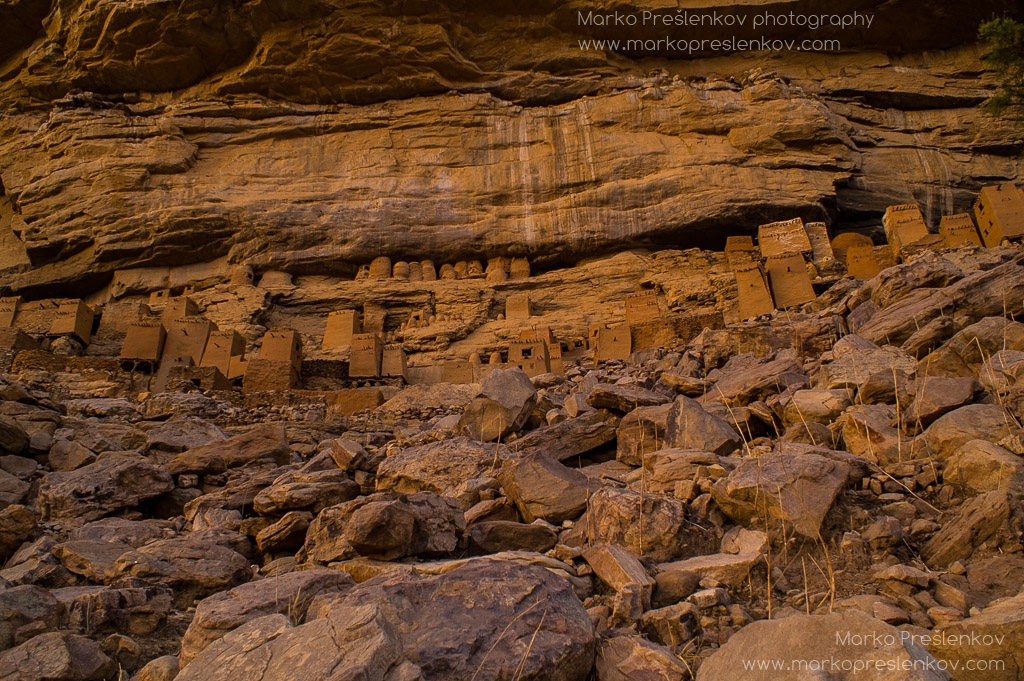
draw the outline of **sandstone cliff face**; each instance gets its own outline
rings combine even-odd
[[[321,3],[70,0],[27,0],[4,6],[11,40],[2,41],[0,75],[0,290],[31,296],[103,290],[125,268],[229,263],[300,274],[347,276],[376,255],[438,261],[526,254],[541,268],[628,246],[721,246],[727,233],[752,233],[759,223],[790,217],[828,221],[832,228],[871,227],[888,204],[917,201],[933,226],[941,214],[966,210],[980,185],[1018,178],[1020,133],[976,111],[992,88],[972,39],[978,22],[1015,4],[997,0],[937,10],[922,3],[861,0],[844,9],[875,13],[875,29],[840,35],[852,47],[837,53],[751,53],[675,59],[657,52],[627,55],[578,48],[579,38],[632,36],[578,25],[578,12],[615,10],[612,2],[447,3],[330,1]],[[768,11],[820,11],[815,2],[802,0],[761,5]]]

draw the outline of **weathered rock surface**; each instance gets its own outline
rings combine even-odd
[[[728,455],[737,449],[742,443],[740,436],[726,421],[708,412],[696,401],[680,395],[674,401],[668,415],[665,442],[666,447],[682,449],[707,451],[722,455]]]
[[[282,465],[288,463],[291,454],[283,425],[267,425],[228,439],[192,448],[178,455],[163,467],[174,475],[185,473],[222,473],[231,468],[255,461],[270,460]]]
[[[767,527],[774,532],[781,530],[781,526],[772,527],[777,523],[784,523],[810,539],[817,537],[825,516],[839,493],[846,484],[850,469],[847,464],[813,453],[807,453],[790,456],[779,452],[759,459],[747,458],[728,476],[717,481],[712,488],[712,496],[725,513],[738,522],[746,522],[752,517],[768,518]]]
[[[277,613],[286,615],[294,622],[302,621],[311,602],[321,594],[331,594],[343,592],[354,583],[347,573],[334,570],[319,570],[315,569],[296,572],[244,584],[203,599],[197,607],[195,615],[183,637],[179,664],[184,667],[204,649],[230,632],[249,621],[267,615]]]
[[[501,444],[485,444],[466,437],[457,437],[424,445],[406,448],[391,454],[378,467],[376,484],[379,491],[391,491],[403,493],[430,491],[443,496],[457,497],[456,490],[468,480],[484,477],[493,477],[504,461],[512,457],[507,447]]]
[[[520,368],[501,369],[490,372],[482,381],[478,395],[467,405],[459,423],[460,429],[476,439],[485,442],[497,440],[522,427],[537,401],[537,392],[529,378]]]
[[[324,678],[341,664],[351,678],[393,678],[502,679],[514,674],[523,679],[562,681],[584,681],[593,663],[596,643],[590,619],[566,581],[543,569],[498,561],[470,562],[449,572],[433,577],[408,576],[380,577],[355,586],[344,595],[321,601],[307,612],[307,622],[297,627],[284,615],[272,615],[250,621],[205,648],[179,675],[176,681],[199,681],[227,676],[267,681],[290,678]]]
[[[125,576],[136,577],[169,586],[174,591],[174,602],[177,607],[187,607],[193,600],[237,585],[247,581],[252,577],[249,561],[235,550],[193,537],[182,537],[157,541],[121,555],[108,572],[108,578],[117,578]]]
[[[645,556],[659,562],[668,561],[699,550],[698,536],[686,523],[686,504],[675,499],[653,495],[643,495],[632,491],[606,487],[596,492],[589,500],[586,517],[582,522],[588,539],[593,543],[607,543],[622,547],[638,556]]]
[[[929,566],[936,569],[944,567],[957,560],[969,557],[978,546],[994,534],[1008,520],[1010,513],[1010,500],[1006,491],[992,491],[975,497],[963,505],[956,514],[921,550],[921,556]]]
[[[929,647],[930,652],[937,658],[947,662],[955,681],[966,681],[971,678],[980,681],[997,681],[1019,679],[1024,675],[1024,653],[1021,649],[1020,642],[1024,636],[1024,594],[1001,601],[964,620],[941,625],[934,630],[935,635]],[[984,670],[978,665],[984,660]]]
[[[559,523],[579,516],[587,506],[590,499],[599,487],[582,474],[561,464],[557,461],[542,454],[528,454],[519,459],[508,463],[498,472],[498,478],[507,495],[515,504],[523,518],[528,522],[541,518],[552,523]]]
[[[39,491],[39,505],[44,517],[59,519],[79,517],[88,520],[94,520],[123,508],[133,507],[146,500],[154,498],[171,491],[174,487],[174,482],[170,474],[150,463],[146,458],[132,452],[113,452],[100,457],[96,462],[74,471],[48,473]]]
[[[102,651],[99,644],[87,638],[65,632],[53,632],[39,635],[20,645],[0,654],[0,681],[104,681],[117,673],[117,664]]]
[[[949,675],[935,667],[934,661],[925,649],[916,643],[905,641],[896,628],[857,610],[850,609],[824,616],[795,615],[778,620],[757,622],[744,628],[702,665],[697,675],[697,681],[725,681],[731,679],[775,680],[792,681],[810,678],[832,678],[841,681],[853,681],[866,669],[871,669],[871,676],[882,681],[948,681]],[[751,661],[765,661],[769,668],[750,670],[746,665]],[[798,668],[790,662],[797,658],[809,666]],[[774,660],[783,660],[781,671],[770,666]],[[832,660],[838,660],[838,666],[832,666]]]

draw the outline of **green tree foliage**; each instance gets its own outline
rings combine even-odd
[[[984,63],[995,72],[1000,80],[999,91],[984,106],[984,110],[994,115],[1002,115],[1008,107],[1024,103],[1024,24],[1008,18],[995,18],[980,25],[978,36],[988,44],[989,50]]]

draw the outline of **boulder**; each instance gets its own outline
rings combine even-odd
[[[883,404],[872,404],[868,405],[853,405],[838,419],[842,427],[842,439],[848,451],[871,462],[882,466],[914,458],[922,448],[914,440],[892,425],[896,412],[894,407]]]
[[[512,451],[525,453],[532,452],[545,454],[560,461],[564,461],[579,456],[615,440],[620,421],[619,417],[606,409],[592,410],[581,413],[577,416],[544,427],[538,428],[511,442],[509,446]]]
[[[693,451],[682,449],[662,449],[647,455],[643,463],[645,468],[650,474],[646,481],[648,489],[653,492],[672,494],[678,482],[695,481],[701,476],[708,477],[708,468],[716,465],[724,471],[723,463],[732,468],[734,463],[711,452]]]
[[[405,448],[388,456],[378,467],[376,482],[377,491],[408,493],[430,491],[442,496],[456,497],[458,488],[468,480],[486,476],[493,476],[506,460],[513,457],[506,445],[496,444],[486,444],[461,436],[422,445]]]
[[[743,444],[740,435],[724,420],[707,412],[698,402],[684,396],[678,396],[673,403],[668,414],[665,441],[665,447],[713,452],[723,456],[730,454]]]
[[[943,481],[961,488],[971,494],[978,494],[999,490],[1014,492],[1024,489],[1024,459],[993,443],[983,440],[970,440],[959,447],[947,461],[943,473]]]
[[[690,672],[668,648],[652,643],[637,636],[615,636],[602,640],[599,646],[595,666],[596,681],[634,681],[640,679],[650,679],[660,681],[688,681],[691,677]]]
[[[15,419],[8,416],[0,415],[0,454],[5,454],[20,455],[25,453],[29,445],[29,435],[19,423]]]
[[[132,547],[137,548],[157,539],[169,538],[174,532],[174,523],[170,521],[154,519],[140,520],[133,520],[117,517],[109,517],[90,522],[72,530],[69,537],[70,541],[95,541],[122,542]]]
[[[591,567],[598,578],[614,591],[618,592],[630,585],[636,585],[640,588],[645,608],[650,606],[655,581],[636,557],[620,546],[599,544],[585,549],[581,556]]]
[[[830,459],[816,453],[784,454],[776,452],[771,455],[744,459],[734,471],[714,484],[711,491],[712,497],[722,510],[736,522],[745,523],[755,516],[768,521],[768,529],[774,533],[782,529],[777,523],[783,523],[808,538],[817,538],[823,521],[839,493],[847,484],[850,468],[846,463]]]
[[[1021,266],[1022,256],[1016,253],[1011,260],[987,270],[978,271],[946,287],[917,289],[891,305],[873,315],[869,322],[859,328],[858,333],[870,341],[900,344],[907,340],[915,331],[935,318],[946,315],[950,309],[955,309],[958,314],[973,318],[1016,314],[1024,297],[1024,270]],[[926,357],[921,366],[928,365]]]
[[[168,586],[173,590],[175,607],[182,608],[190,606],[195,599],[236,586],[249,580],[253,574],[248,560],[238,552],[215,543],[190,536],[159,540],[125,553],[114,563],[107,576],[110,581],[125,577],[136,577]]]
[[[657,569],[661,572],[675,572],[692,575],[698,582],[703,579],[709,578],[734,589],[741,587],[746,581],[752,569],[757,565],[764,562],[762,554],[758,552],[747,552],[737,554],[723,553],[704,555],[673,562],[659,564]]]
[[[697,681],[803,681],[811,679],[828,679],[834,681],[856,681],[865,677],[878,681],[948,681],[949,676],[936,666],[936,662],[926,650],[897,629],[859,610],[851,608],[825,615],[796,614],[780,619],[758,621],[748,625],[732,636],[726,644],[704,661],[697,674]]]
[[[554,547],[557,542],[557,535],[548,525],[536,523],[527,524],[509,521],[495,520],[476,523],[469,528],[470,538],[473,546],[486,553],[523,550],[543,553]]]
[[[588,541],[593,544],[610,544],[624,548],[637,556],[648,557],[655,561],[662,562],[701,552],[701,539],[686,518],[687,507],[685,503],[675,499],[653,494],[642,494],[629,490],[606,487],[596,492],[590,499],[586,515],[581,521]]]
[[[616,432],[617,452],[616,457],[620,462],[633,466],[641,466],[646,454],[661,449],[665,446],[665,437],[671,404],[635,409],[623,417]]]
[[[475,439],[485,442],[494,441],[522,428],[537,402],[537,392],[528,376],[519,368],[493,370],[482,381],[479,393],[466,407],[459,423],[460,430]]]
[[[498,473],[498,478],[506,494],[515,504],[524,520],[532,523],[537,517],[556,524],[579,516],[587,506],[588,501],[600,485],[591,481],[581,473],[567,467],[550,457],[535,453],[525,455],[520,459],[507,462]]]
[[[992,491],[978,496],[966,502],[958,509],[955,517],[945,523],[921,550],[921,557],[930,568],[937,569],[945,568],[952,562],[970,557],[974,550],[997,532],[1010,517],[1010,498],[1005,491]]]
[[[931,653],[937,658],[946,662],[955,681],[1019,681],[1024,678],[1024,648],[1021,644],[1024,639],[1024,592],[1015,597],[999,601],[979,613],[965,619],[940,625],[933,630],[928,646]]]
[[[75,441],[58,440],[52,444],[47,457],[52,470],[61,472],[75,470],[95,462],[96,456],[92,451]]]
[[[15,504],[0,510],[0,565],[25,541],[30,537],[37,527],[38,517],[36,513],[24,506]]]
[[[327,507],[353,499],[360,494],[360,486],[348,477],[347,473],[339,469],[312,471],[291,471],[283,474],[268,487],[260,491],[253,501],[253,506],[258,513],[266,515],[274,515],[297,510],[307,510],[315,514]]]
[[[229,469],[258,461],[268,460],[282,466],[290,462],[290,449],[283,424],[268,424],[253,429],[247,432],[227,439],[192,448],[175,456],[171,461],[164,465],[165,470],[175,475],[186,473],[211,474],[223,473]]]
[[[62,631],[41,634],[16,647],[0,654],[0,681],[105,681],[116,676],[118,669],[117,664],[101,651],[100,645],[87,638]]]
[[[117,586],[89,590],[76,596],[66,604],[68,626],[78,633],[91,636],[101,632],[116,632],[137,636],[146,636],[153,633],[166,619],[172,608],[173,595],[170,587],[160,584],[152,584],[142,580],[129,578]]]
[[[406,495],[379,493],[359,498],[323,510],[310,524],[303,547],[297,557],[300,561],[325,564],[367,555],[389,559],[410,555],[435,555],[448,553],[456,548],[465,526],[462,514],[441,497],[429,492]]]
[[[863,293],[868,295],[878,308],[884,308],[896,302],[913,290],[920,288],[937,288],[947,286],[963,278],[964,272],[958,265],[930,250],[925,250],[917,257],[910,261],[885,269],[865,286]]]
[[[779,352],[774,360],[763,362],[755,360],[752,355],[735,355],[719,371],[720,375],[700,401],[718,401],[729,406],[743,406],[755,400],[763,400],[792,386],[806,386],[807,377],[793,350],[789,349]]]
[[[837,352],[833,350],[834,360],[822,365],[815,386],[820,389],[854,389],[867,381],[871,376],[882,373],[890,375],[894,372],[912,375],[917,371],[918,362],[915,358],[899,348],[889,346],[870,348],[851,346],[848,351]]]
[[[146,433],[147,439],[146,450],[150,452],[156,451],[178,453],[194,448],[225,440],[227,437],[222,430],[212,423],[196,416],[186,416],[182,418],[175,418],[168,421],[138,425]]]
[[[11,505],[20,505],[26,498],[30,489],[30,484],[0,468],[0,511]]]
[[[1024,351],[1024,323],[1009,320],[1001,316],[993,316],[982,319],[960,330],[938,348],[921,360],[920,365],[928,375],[939,376],[978,376],[981,365],[991,357],[1004,350]]]
[[[609,409],[623,413],[627,413],[638,408],[656,406],[670,402],[669,398],[661,394],[648,390],[637,385],[625,385],[605,383],[599,383],[589,392],[586,402],[595,409]]]
[[[144,665],[133,678],[133,681],[174,681],[180,670],[178,656],[166,655],[153,659]]]
[[[258,550],[265,553],[273,553],[298,549],[305,541],[306,532],[313,517],[311,513],[303,511],[292,511],[287,513],[275,522],[258,531],[255,538]]]
[[[911,427],[921,430],[925,429],[941,416],[972,402],[975,394],[983,390],[981,384],[972,377],[954,377],[926,376],[918,379],[911,394],[912,400],[902,416],[902,422],[905,427]]]
[[[56,545],[53,549],[53,553],[70,572],[80,575],[93,582],[102,583],[106,572],[110,570],[119,557],[133,548],[127,544],[117,541],[93,540],[74,540]]]
[[[314,598],[322,594],[332,594],[344,592],[352,586],[353,580],[348,574],[337,570],[314,569],[289,573],[244,584],[201,600],[181,642],[180,664],[183,668],[212,643],[251,620],[270,614],[278,613],[286,615],[294,622],[301,621]]]
[[[798,390],[793,393],[791,398],[785,407],[783,415],[784,425],[790,425],[800,423],[809,423],[830,424],[851,405],[850,391],[844,390]]]
[[[376,454],[369,453],[363,446],[349,438],[342,437],[331,441],[326,451],[338,468],[350,474],[358,470],[367,472],[376,473],[379,465],[384,458],[383,452]]]
[[[566,580],[542,568],[500,561],[474,560],[443,574],[431,576],[408,574],[378,577],[357,585],[343,595],[322,599],[307,611],[305,624],[298,626],[281,613],[249,621],[205,648],[179,675],[175,681],[211,681],[228,678],[274,681],[329,678],[343,668],[345,679],[455,679],[494,681],[515,678],[525,681],[584,681],[593,665],[596,643],[591,620]]]
[[[62,612],[61,604],[49,591],[34,585],[23,585],[0,590],[0,652],[22,642],[17,640],[22,630],[31,629],[36,632],[57,629],[60,623]]]
[[[44,478],[40,487],[38,503],[44,518],[53,519],[81,518],[85,520],[94,520],[124,508],[132,508],[144,501],[157,497],[174,489],[174,481],[170,474],[154,465],[145,458],[133,452],[108,452],[98,458],[95,462],[74,471],[49,473]]]
[[[923,435],[925,441],[940,459],[948,459],[966,442],[977,439],[998,442],[1007,436],[1021,431],[1011,415],[1001,406],[994,404],[971,404],[954,410],[939,418],[930,425]]]

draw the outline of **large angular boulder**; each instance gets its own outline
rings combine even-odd
[[[999,602],[966,619],[948,623],[936,627],[930,640],[929,650],[937,658],[946,662],[955,681],[1020,681],[1024,676],[1024,592],[1014,597]]]
[[[61,604],[49,591],[34,585],[23,585],[0,590],[0,651],[13,647],[18,630],[29,625],[46,630],[57,629],[60,623],[62,611]]]
[[[94,520],[122,509],[134,507],[140,503],[167,493],[174,489],[174,481],[170,474],[149,462],[146,458],[132,452],[108,452],[98,458],[96,462],[74,471],[49,473],[44,478],[39,492],[38,503],[44,518],[55,519],[80,518]]]
[[[19,505],[25,500],[30,490],[30,484],[4,470],[0,469],[0,510],[12,505]]]
[[[926,376],[918,379],[915,384],[911,402],[902,416],[904,426],[923,430],[940,417],[973,401],[975,394],[983,390],[981,384],[972,377],[946,377]]]
[[[957,486],[971,494],[978,494],[998,490],[1013,492],[1024,490],[1024,459],[993,443],[983,440],[971,440],[959,447],[947,462],[943,471],[943,482]]]
[[[707,412],[697,401],[680,395],[673,402],[668,415],[665,439],[665,446],[672,448],[707,451],[723,456],[728,455],[741,446],[742,440],[739,434],[724,420]]]
[[[388,492],[369,495],[325,509],[310,524],[303,547],[297,557],[302,562],[326,564],[331,562],[350,559],[362,555],[389,560],[412,555],[439,555],[449,553],[455,549],[465,528],[465,522],[461,512],[445,499],[431,492],[401,495]]]
[[[671,402],[668,397],[636,385],[626,385],[603,383],[598,383],[590,392],[587,397],[587,404],[596,409],[608,409],[620,412],[627,413],[638,408],[655,406]]]
[[[638,636],[620,636],[602,639],[598,651],[595,667],[596,681],[634,681],[640,679],[650,679],[660,681],[688,681],[691,677],[690,671],[668,648],[648,641]]]
[[[470,528],[470,538],[473,546],[483,552],[488,553],[522,550],[543,553],[554,547],[557,541],[557,533],[545,524],[534,523],[528,524],[504,520],[494,520],[475,523]]]
[[[807,681],[811,679],[828,679],[832,681],[857,681],[866,677],[876,681],[948,681],[949,677],[925,649],[894,627],[852,607],[827,615],[794,615],[781,619],[758,621],[744,627],[701,665],[696,681]]]
[[[664,448],[669,413],[673,405],[667,404],[653,407],[638,408],[625,415],[619,424],[616,434],[617,451],[616,456],[618,461],[633,466],[640,466],[648,453]]]
[[[872,349],[853,347],[848,351],[836,354],[833,361],[823,364],[819,372],[816,386],[820,389],[855,389],[873,375],[881,373],[893,374],[893,372],[911,374],[917,371],[917,360],[901,349],[889,346]]]
[[[222,473],[229,469],[262,460],[269,460],[283,466],[290,461],[290,449],[283,424],[267,424],[227,439],[192,448],[177,455],[163,467],[174,475],[186,473],[213,474]]]
[[[620,417],[604,408],[582,412],[578,416],[531,431],[509,444],[510,449],[516,452],[539,452],[563,461],[579,456],[615,440]]]
[[[23,505],[10,505],[0,511],[0,563],[4,562],[20,545],[32,535],[38,525],[38,517],[36,513]]]
[[[1002,406],[995,404],[971,404],[954,410],[939,418],[930,425],[923,435],[925,441],[940,459],[948,459],[966,442],[977,439],[997,442],[1009,435],[1017,433],[1020,429],[1013,418]]]
[[[980,320],[956,333],[937,349],[922,359],[920,364],[925,373],[934,376],[978,376],[981,365],[994,355],[1005,350],[1024,351],[1024,323],[1009,320],[1001,316],[992,316]]]
[[[786,390],[790,386],[806,385],[807,377],[801,365],[797,362],[796,354],[792,349],[779,352],[775,359],[767,362],[750,362],[733,368],[732,364],[736,357],[721,369],[721,376],[701,400],[715,400],[730,406],[743,406],[755,400],[763,400],[770,396]]]
[[[606,487],[596,492],[590,499],[586,515],[581,521],[588,540],[593,544],[610,544],[624,548],[637,556],[647,557],[659,562],[670,561],[685,555],[692,555],[701,552],[700,537],[690,529],[694,526],[686,520],[687,507],[685,503],[672,498],[654,494],[641,494],[631,490]]]
[[[808,538],[817,538],[823,521],[838,495],[847,483],[850,471],[848,464],[812,452],[791,454],[777,452],[767,456],[744,459],[734,471],[714,484],[711,491],[712,496],[721,509],[736,522],[745,523],[755,516],[767,521],[768,529],[775,533],[782,529],[782,523]]]
[[[196,537],[185,536],[176,538],[155,541],[140,548],[122,554],[107,573],[108,580],[113,581],[125,577],[136,577],[168,586],[173,590],[175,606],[181,608],[189,607],[194,600],[238,585],[251,579],[253,574],[249,560],[235,550]]]
[[[307,510],[316,514],[324,508],[353,499],[360,493],[360,487],[342,470],[336,468],[329,470],[307,471],[291,471],[283,474],[269,487],[262,490],[253,501],[254,508],[259,514],[274,515],[296,510]]]
[[[119,633],[132,636],[145,636],[154,632],[166,619],[172,608],[173,596],[169,586],[129,578],[115,587],[81,589],[73,587],[68,590],[81,591],[65,604],[67,625],[75,632],[91,636],[103,632]]]
[[[286,574],[243,584],[203,599],[199,604],[181,642],[180,665],[184,667],[203,650],[212,643],[251,620],[270,614],[278,613],[286,615],[294,622],[302,621],[313,598],[321,594],[339,593],[351,587],[354,581],[347,573],[336,570],[312,569]]]
[[[506,463],[498,473],[498,478],[506,494],[515,504],[523,518],[529,523],[539,518],[556,524],[579,516],[587,506],[588,500],[600,486],[578,471],[567,467],[546,455],[534,453]]]
[[[19,455],[23,453],[28,449],[29,443],[29,436],[22,426],[15,419],[8,416],[0,415],[0,454],[8,454]]]
[[[62,631],[42,634],[34,637],[22,644],[0,654],[0,681],[105,681],[117,677],[118,665],[102,651],[99,644],[87,638]]]
[[[459,436],[419,446],[409,447],[391,454],[378,466],[376,482],[377,491],[387,491],[405,493],[428,491],[444,496],[455,497],[457,489],[467,481],[476,478],[493,476],[505,461],[513,456],[505,445],[497,444],[486,444],[463,436]]]
[[[537,402],[537,392],[528,376],[519,368],[492,371],[482,381],[479,393],[466,407],[459,423],[460,430],[475,439],[485,442],[494,441],[520,429],[525,423]]]
[[[1011,512],[1009,495],[1004,491],[992,491],[975,497],[962,505],[954,518],[946,522],[921,550],[921,556],[927,565],[935,569],[944,568],[954,561],[969,558],[976,548],[995,534],[1009,518]]]
[[[211,681],[228,678],[268,681],[332,678],[343,669],[340,679],[444,679],[454,681],[499,681],[514,678],[524,681],[584,681],[593,666],[596,642],[591,620],[567,581],[542,568],[501,561],[474,560],[441,575],[425,577],[408,574],[378,577],[357,585],[343,595],[322,599],[307,611],[305,623],[297,627],[286,615],[274,614],[251,621],[210,644],[183,669],[175,681]]]

